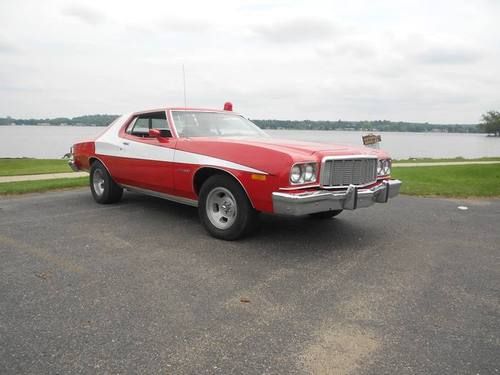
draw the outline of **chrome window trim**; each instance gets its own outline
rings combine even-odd
[[[174,134],[173,129],[173,127],[169,120],[169,114],[168,110],[162,109],[159,110],[150,110],[142,112],[137,112],[133,114],[132,113],[132,118],[125,127],[124,131],[125,133],[126,134],[134,136],[132,133],[132,130],[135,125],[135,124],[140,116],[155,113],[159,113],[163,112],[165,115],[165,121],[169,130],[172,136],[167,138],[178,138],[176,131]]]
[[[134,116],[126,126],[125,131],[126,134],[132,135],[132,130],[135,125],[136,121],[137,123],[138,116]]]

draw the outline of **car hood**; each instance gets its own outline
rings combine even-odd
[[[297,141],[285,139],[267,138],[254,138],[240,137],[236,138],[195,137],[179,141],[178,148],[182,150],[199,153],[235,162],[270,173],[276,173],[282,171],[284,167],[289,168],[291,164],[303,161],[321,161],[322,157],[329,156],[370,155],[382,158],[389,156],[383,151],[360,146],[339,145],[335,144]]]
[[[313,142],[308,142],[285,139],[269,138],[226,138],[222,141],[233,143],[258,146],[270,150],[275,150],[292,154],[297,154],[297,156],[304,156],[317,154],[334,155],[349,155],[353,154],[360,155],[378,155],[381,151],[363,146],[347,145],[342,145],[329,143]]]

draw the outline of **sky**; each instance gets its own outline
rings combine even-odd
[[[385,120],[443,123],[478,123],[483,112],[500,108],[500,0],[433,0],[297,1],[293,0],[209,1],[120,1],[0,0],[0,115],[21,118],[69,117],[97,113],[118,114],[152,108],[184,105],[183,65],[185,72],[187,107],[222,108],[224,101],[232,101],[235,110],[255,119],[310,120]]]

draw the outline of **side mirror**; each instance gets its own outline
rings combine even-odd
[[[161,131],[158,129],[149,129],[149,136],[154,138],[158,138],[162,137]]]

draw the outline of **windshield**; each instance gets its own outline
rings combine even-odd
[[[172,111],[173,118],[175,127],[179,137],[239,137],[243,136],[247,137],[268,137],[268,135],[254,124],[240,115],[229,113],[190,111]]]

